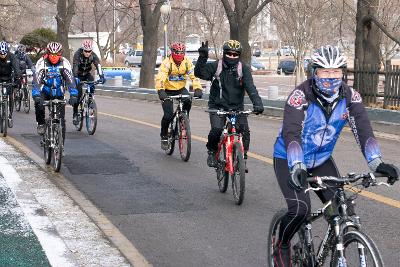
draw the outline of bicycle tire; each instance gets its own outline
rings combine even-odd
[[[218,156],[218,164],[216,169],[218,185],[220,193],[225,193],[227,190],[229,182],[229,172],[225,170],[226,162],[226,148],[225,143],[222,147]]]
[[[179,147],[181,159],[186,162],[189,160],[191,153],[191,135],[190,122],[188,117],[187,114],[183,113],[180,118],[179,121]]]
[[[2,119],[3,117],[2,126],[3,130],[2,128],[3,137],[5,137],[7,136],[8,120],[8,111],[9,113],[8,106],[8,102],[3,102]]]
[[[271,221],[269,228],[268,234],[267,253],[269,267],[275,267],[274,259],[274,255],[275,245],[278,239],[279,231],[279,225],[284,215],[286,214],[287,210],[281,209],[275,213]]]
[[[168,149],[166,150],[165,151],[167,155],[172,155],[174,151],[175,145],[175,141],[176,131],[177,125],[176,120],[173,120],[170,124],[168,132]],[[174,128],[174,124],[176,125]]]
[[[51,128],[50,130],[50,125],[47,121],[46,123],[46,127],[45,132],[43,138],[43,142],[44,156],[45,164],[48,165],[51,163],[52,155],[52,149],[50,143],[50,137],[49,139]]]
[[[81,131],[83,127],[83,113],[84,115],[83,108],[84,110],[83,106],[83,103],[82,102],[78,105],[78,109],[79,121],[77,125],[75,125],[75,127],[77,131]]]
[[[232,154],[234,172],[231,176],[232,182],[232,189],[235,202],[236,205],[241,205],[244,199],[245,189],[245,166],[243,154],[242,147],[241,143],[237,142],[236,141],[233,145]]]
[[[353,260],[349,266],[362,266],[383,267],[384,265],[381,255],[377,247],[371,238],[364,233],[358,230],[353,230],[344,234],[343,239],[343,243],[344,251],[346,262],[349,262],[349,260],[353,259],[346,250],[352,243],[356,243],[356,247],[359,251],[359,247],[360,243],[366,250],[365,252],[369,252],[370,257],[366,257],[361,255],[357,252],[355,258],[360,261],[358,265],[354,265]],[[331,266],[338,266],[339,258],[339,254],[336,250],[331,261]],[[362,265],[361,262],[366,263],[367,259],[369,263],[366,265]]]
[[[61,167],[62,157],[62,148],[63,144],[62,135],[62,127],[59,122],[55,124],[53,124],[54,144],[53,151],[53,168],[55,172],[59,172]]]
[[[0,133],[3,133],[3,120],[4,122],[3,115],[3,105],[4,104],[0,103]]]
[[[97,107],[96,103],[94,99],[89,99],[87,104],[86,115],[85,113],[86,121],[86,128],[89,135],[93,135],[95,133],[97,126]]]
[[[14,104],[15,110],[19,112],[21,108],[22,97],[21,94],[21,89],[19,89],[15,92],[14,99]]]
[[[24,103],[24,109],[25,113],[29,113],[30,109],[30,96],[28,87],[25,84],[23,93],[24,95],[23,101]]]

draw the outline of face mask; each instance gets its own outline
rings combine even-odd
[[[232,67],[238,64],[239,62],[239,58],[229,58],[225,55],[224,54],[223,59],[224,63],[229,67]]]
[[[329,98],[338,95],[339,89],[342,83],[342,79],[334,78],[319,78],[318,76],[314,75],[314,79],[316,84],[316,86],[320,93]]]
[[[180,64],[183,60],[185,55],[183,54],[179,54],[171,53],[172,55],[172,57],[175,63]]]
[[[56,55],[50,54],[48,57],[50,62],[54,65],[58,63],[61,57],[60,55]]]

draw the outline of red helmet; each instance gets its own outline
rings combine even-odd
[[[93,41],[89,39],[86,40],[85,39],[82,43],[82,46],[83,50],[88,51],[92,51],[93,49]]]
[[[171,54],[174,61],[179,64],[183,61],[185,55],[185,51],[186,49],[185,44],[178,42],[174,43],[173,43],[170,48],[171,50]]]
[[[57,42],[50,42],[47,46],[46,48],[48,56],[49,61],[54,65],[58,63],[62,55],[62,44]]]

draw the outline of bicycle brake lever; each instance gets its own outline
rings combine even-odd
[[[310,187],[306,189],[305,192],[306,193],[311,190],[312,191],[319,191],[327,188],[325,187],[318,187],[316,188]]]
[[[375,184],[378,186],[383,185],[384,185],[388,187],[391,187],[391,185],[385,182],[380,182]]]

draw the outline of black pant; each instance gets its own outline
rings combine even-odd
[[[208,136],[208,141],[206,145],[207,149],[215,152],[218,148],[218,144],[227,118],[224,116],[218,115],[214,113],[210,113],[210,119],[211,129]],[[250,140],[250,132],[247,117],[244,113],[237,116],[237,131],[242,134],[243,139],[243,143],[245,154],[249,150]]]
[[[279,185],[287,203],[288,211],[282,220],[280,225],[279,240],[284,244],[288,244],[292,238],[311,211],[311,205],[309,193],[304,193],[304,189],[298,192],[289,186],[288,181],[290,175],[287,160],[278,158],[274,158],[274,169]],[[330,158],[321,165],[312,169],[307,170],[314,176],[332,176],[339,177],[340,175],[338,170],[332,158]],[[323,203],[325,203],[333,198],[334,193],[330,190],[326,190],[315,192]]]
[[[45,123],[45,107],[44,105],[40,105],[37,103],[35,103],[35,108],[36,122],[40,125],[46,124]],[[60,116],[62,128],[62,132],[63,140],[65,139],[65,132],[66,128],[65,123],[65,105],[63,105],[60,111]],[[42,99],[47,101],[51,99],[51,97],[47,95],[42,92],[41,95],[41,97]],[[59,97],[56,99],[64,99],[64,97]]]
[[[78,112],[78,108],[79,104],[82,100],[82,94],[83,96],[82,89],[83,84],[81,83],[80,82],[77,86],[78,93],[78,97],[79,101],[73,107],[73,112],[74,114]],[[78,76],[79,80],[82,81],[94,81],[94,78],[90,73],[83,76]]]
[[[160,135],[163,137],[168,135],[168,129],[169,125],[173,119],[174,110],[173,101],[171,100],[165,100],[162,102],[162,106],[164,113],[163,117],[161,121],[161,131]],[[189,95],[188,89],[184,88],[183,89],[177,90],[165,90],[166,94],[170,96],[178,95],[180,94],[185,95]],[[183,105],[183,110],[187,112],[189,114],[191,107],[191,98],[184,98],[186,99],[182,99]]]

